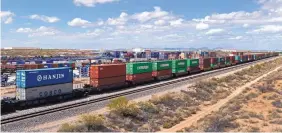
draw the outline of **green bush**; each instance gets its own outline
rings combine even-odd
[[[76,126],[66,123],[65,123],[61,125],[58,131],[59,132],[76,132],[75,128],[76,130]]]
[[[104,116],[100,115],[90,115],[84,114],[86,115],[82,115],[79,121],[81,123],[89,129],[87,130],[94,130],[94,131],[102,129],[104,126],[104,120],[105,120]]]
[[[107,105],[111,112],[122,115],[122,116],[129,117],[129,116],[132,117],[136,117],[138,114],[140,110],[139,109],[135,103],[131,103],[125,98],[127,97],[118,97],[120,98],[116,98],[112,100],[111,101],[108,105]]]
[[[139,104],[139,108],[145,112],[152,113],[159,113],[159,110],[153,103],[149,102],[140,102]]]

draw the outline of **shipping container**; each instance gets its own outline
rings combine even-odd
[[[151,71],[150,73],[133,74],[130,74],[126,75],[126,80],[131,83],[134,84],[136,84],[145,82],[152,81],[153,79]]]
[[[126,74],[136,74],[147,73],[151,73],[152,71],[152,63],[150,62],[136,62],[132,63],[127,63],[126,66]]]
[[[38,69],[38,65],[36,64],[25,64],[24,67],[25,70],[34,69]]]
[[[230,56],[226,56],[225,59],[225,65],[230,66],[231,65],[231,61]]]
[[[73,72],[71,68],[65,67],[63,68],[51,68],[43,69],[25,70],[20,70],[16,72],[16,75],[21,77],[16,79],[18,89],[19,88],[29,88],[42,86],[49,85],[59,84],[72,82],[73,80]]]
[[[214,69],[219,68],[219,64],[218,60],[219,62],[218,58],[214,57],[212,58],[211,59],[211,68]]]
[[[94,65],[90,67],[90,78],[106,78],[110,77],[125,76],[126,74],[126,64],[104,64],[102,65]]]
[[[198,66],[194,66],[196,67],[187,67],[187,72],[190,73],[196,73],[201,71],[200,67]]]
[[[170,69],[172,68],[172,61],[168,60],[169,61],[157,61],[152,63],[153,67],[152,65],[153,68],[151,69],[154,71],[158,71]]]
[[[187,73],[187,68],[173,68],[172,71],[173,74],[182,73]]]
[[[198,67],[199,65],[199,59],[187,59],[187,67]]]
[[[236,64],[241,63],[241,56],[237,55],[236,54],[235,59]]]
[[[36,68],[40,69],[44,68],[44,64],[40,64],[36,65],[39,67]]]
[[[51,64],[44,64],[44,68],[52,68],[53,65]]]
[[[199,65],[201,70],[210,70],[211,68],[211,58],[200,58],[199,61]]]
[[[71,95],[73,90],[73,84],[72,82],[70,83],[59,84],[53,85],[44,86],[29,88],[17,88],[16,91],[16,99],[21,100],[32,100],[36,99],[49,97],[54,96],[64,95],[69,94]]]
[[[126,75],[122,75],[124,76],[120,76],[105,78],[99,78],[101,79],[94,78],[90,80],[90,85],[92,85],[94,87],[98,87],[110,85],[114,84],[125,83],[126,79]]]
[[[232,65],[235,65],[236,64],[235,57],[236,56],[230,56],[230,60]]]
[[[166,79],[172,77],[172,69],[167,69],[167,70],[153,71],[152,74],[153,77],[159,80],[164,79]]]
[[[225,57],[219,57],[218,60],[220,68],[221,67],[225,67],[226,66]]]
[[[178,68],[187,68],[187,60],[183,59],[185,60],[172,60],[172,67],[173,69]]]
[[[58,64],[52,64],[52,68],[58,68]]]

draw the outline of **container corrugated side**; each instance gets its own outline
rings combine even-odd
[[[184,60],[173,60],[172,63],[172,68],[186,68],[187,66],[187,62],[184,58]]]
[[[179,73],[183,73],[187,72],[187,69],[185,68],[173,68],[172,71],[172,73],[176,74]]]
[[[72,82],[73,80],[73,72],[71,68],[66,67],[64,68],[51,68],[43,69],[25,70],[20,70],[21,72],[21,78],[20,83],[21,88],[29,88],[42,86],[49,85],[59,84]]]
[[[90,67],[90,78],[106,78],[110,77],[125,76],[126,74],[126,64],[106,64],[104,65],[94,65]]]
[[[126,66],[126,74],[138,74],[152,72],[152,63],[150,62],[139,62],[135,63],[127,63]]]
[[[16,99],[21,100],[33,100],[35,99],[48,97],[53,96],[68,94],[71,94],[73,89],[73,83],[66,83],[62,84],[52,85],[38,87],[28,88],[29,89],[23,88],[17,88],[16,91]]]
[[[187,59],[187,67],[194,67],[199,66],[199,59]]]
[[[153,64],[153,71],[157,71],[171,69],[172,67],[172,61],[168,61],[170,60],[166,61],[161,61],[153,62],[152,66]]]

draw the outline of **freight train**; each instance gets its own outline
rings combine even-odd
[[[91,65],[89,69],[90,83],[79,89],[73,89],[73,72],[71,67],[24,70],[18,70],[16,73],[16,98],[8,98],[2,99],[1,104],[2,113],[9,112],[25,108],[42,105],[42,104],[59,102],[77,98],[85,97],[94,91],[115,90],[119,88],[125,88],[127,87],[154,81],[167,79],[199,72],[222,68],[237,64],[249,62],[279,55],[279,53],[268,53],[264,54],[256,54],[220,57],[203,58],[195,59],[187,59],[169,60],[146,62],[137,62],[114,64],[109,64]]]

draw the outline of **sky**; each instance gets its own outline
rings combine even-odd
[[[52,48],[93,49],[105,49],[128,48],[140,47],[147,48],[198,48],[205,47],[212,48],[239,49],[262,50],[282,50],[282,0],[1,0],[1,47],[29,47]]]

